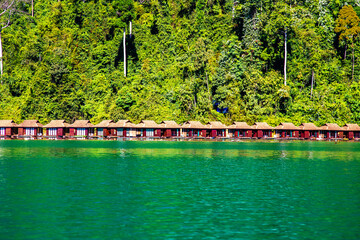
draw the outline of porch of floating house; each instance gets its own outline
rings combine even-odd
[[[350,140],[354,139],[354,138],[356,139],[360,137],[360,127],[356,124],[347,124],[343,127],[344,131],[344,136]]]
[[[324,139],[330,139],[343,138],[343,129],[336,124],[332,123],[327,123],[321,127],[319,128],[321,129],[320,134]]]
[[[95,130],[96,129],[94,133],[98,136],[101,137],[107,137],[111,135],[111,131],[110,127],[114,122],[111,120],[104,120],[98,124],[94,125]]]
[[[59,139],[64,138],[64,137],[67,132],[67,131],[69,124],[65,123],[65,120],[53,120],[48,124],[43,126],[43,130],[44,128],[45,130],[44,136],[48,138],[55,138]]]
[[[10,139],[15,132],[17,133],[16,124],[13,120],[0,120],[0,138],[5,139]]]
[[[38,136],[42,136],[43,125],[38,122],[40,121],[36,120],[25,120],[20,124],[18,126],[18,136],[28,137],[32,137],[36,138]]]
[[[161,137],[161,126],[154,121],[150,120],[143,120],[139,122],[141,123],[135,125],[135,133],[133,133],[134,136],[141,137]]]
[[[265,122],[257,122],[252,126],[253,128],[253,137],[255,138],[259,138],[272,137],[272,129],[274,129]]]
[[[185,137],[206,137],[206,133],[207,127],[199,122],[200,121],[187,121],[182,125],[183,133]]]
[[[181,126],[174,121],[163,121],[159,124],[161,128],[161,137],[169,138],[174,137],[178,137],[180,136],[180,132]]]
[[[69,135],[72,137],[85,137],[94,136],[94,126],[87,120],[77,120],[72,124],[70,126]]]
[[[299,136],[299,134],[300,128],[296,126],[292,123],[280,123],[277,127],[273,128],[275,129],[275,136],[273,137],[280,138],[298,138]]]
[[[316,138],[320,137],[320,128],[315,125],[316,124],[310,123],[303,123],[299,126],[300,130],[299,136],[305,139]]]
[[[252,127],[250,126],[245,122],[234,122],[229,126],[228,127],[229,137],[242,138],[242,137],[251,138],[252,136]]]
[[[207,129],[206,128],[206,132],[205,137],[209,137],[213,138],[220,137],[226,137],[227,128],[226,125],[225,125],[218,121],[212,121],[210,122],[209,122],[205,125]]]
[[[131,121],[127,120],[120,120],[115,123],[113,122],[109,124],[109,133],[111,137],[129,137],[130,135],[130,131],[133,132],[132,129],[136,126]]]

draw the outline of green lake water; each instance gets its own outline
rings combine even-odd
[[[78,141],[0,141],[0,239],[213,239],[360,239],[360,143],[308,142],[202,142]]]

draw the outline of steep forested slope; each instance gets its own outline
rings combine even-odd
[[[4,28],[1,33],[4,69],[0,91],[0,118],[17,120],[36,118],[44,122],[54,119],[72,120],[82,118],[98,122],[103,119],[126,119],[137,120],[144,119],[185,121],[191,119],[206,121],[215,119],[227,122],[238,120],[251,122],[264,120],[274,124],[284,121],[326,123],[360,122],[359,9],[357,1],[321,0],[286,1],[254,0],[247,1],[225,0],[166,0],[34,0],[34,17],[30,0],[18,0],[10,7],[12,0],[3,0],[0,4],[2,11],[7,10],[0,18],[0,23]],[[127,76],[123,72],[123,32],[126,28]],[[132,20],[132,35],[128,30]],[[286,58],[286,72],[284,67]]]

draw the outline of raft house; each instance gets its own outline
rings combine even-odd
[[[162,121],[159,124],[152,120],[143,120],[136,124],[128,120],[120,120],[116,122],[112,120],[104,120],[94,126],[89,120],[77,120],[70,124],[63,120],[52,120],[49,124],[43,125],[37,120],[25,120],[21,123],[17,124],[12,120],[0,120],[0,139],[107,139],[129,139],[133,138],[160,139],[270,139],[289,140],[293,139],[306,140],[360,140],[360,127],[356,124],[346,124],[342,127],[334,123],[327,123],[319,127],[312,123],[303,123],[298,126],[288,122],[284,122],[275,127],[271,126],[265,122],[256,122],[252,125],[249,125],[245,122],[234,122],[228,126],[218,121],[211,121],[204,124],[198,121],[187,121],[181,125],[173,121]]]

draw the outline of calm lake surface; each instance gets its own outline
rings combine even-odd
[[[61,141],[0,141],[0,239],[257,239],[360,239],[360,143],[304,142],[277,143],[273,142],[174,142]]]

